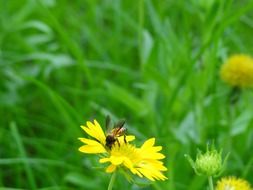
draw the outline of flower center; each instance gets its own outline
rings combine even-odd
[[[132,161],[133,163],[138,161],[140,158],[139,152],[137,148],[136,147],[132,145],[127,143],[123,143],[122,145],[121,143],[119,147],[116,143],[112,148],[110,153],[112,156],[121,157],[126,157]]]
[[[233,186],[229,185],[225,185],[225,189],[223,190],[235,190],[235,188]]]

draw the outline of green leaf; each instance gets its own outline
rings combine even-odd
[[[131,93],[131,92],[115,84],[108,81],[106,81],[105,84],[106,87],[110,96],[115,100],[119,102],[124,105],[132,111],[139,116],[143,116],[147,114],[149,111],[149,109],[147,105],[138,98],[132,94]]]
[[[231,132],[232,136],[234,136],[244,133],[247,129],[253,117],[252,113],[248,110],[245,111],[237,117],[232,126],[232,128]]]
[[[64,181],[73,185],[87,189],[92,189],[90,188],[94,189],[97,185],[97,181],[96,178],[91,178],[86,176],[88,175],[82,175],[81,173],[77,173],[73,172],[72,173],[68,173],[64,178]],[[92,180],[92,184],[91,182]]]

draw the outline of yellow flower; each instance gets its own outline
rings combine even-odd
[[[227,177],[223,178],[217,182],[216,190],[251,190],[251,186],[250,185],[246,180],[237,178],[233,176],[229,177]]]
[[[148,139],[140,148],[128,143],[136,138],[133,136],[126,136],[127,143],[124,142],[124,136],[117,137],[120,143],[114,143],[111,149],[106,147],[106,136],[103,131],[98,122],[94,119],[94,124],[90,122],[87,122],[87,126],[81,126],[86,133],[95,139],[79,138],[85,145],[81,146],[78,150],[84,153],[101,154],[102,156],[99,161],[101,163],[109,163],[109,165],[106,169],[107,173],[115,172],[118,167],[125,169],[127,169],[140,177],[145,177],[152,181],[159,180],[163,180],[168,179],[163,175],[162,171],[166,171],[167,169],[163,164],[161,160],[165,158],[163,154],[158,152],[163,148],[160,146],[155,146],[155,138]]]
[[[252,87],[253,85],[253,58],[249,57],[251,56],[243,55],[233,55],[223,64],[221,68],[220,73],[222,80],[234,87],[242,87],[240,88],[248,87]]]

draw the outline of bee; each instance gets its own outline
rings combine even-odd
[[[115,123],[113,128],[106,136],[106,148],[107,146],[110,150],[111,149],[113,145],[117,142],[118,146],[120,146],[120,141],[119,143],[118,137],[123,136],[124,136],[124,142],[127,143],[126,138],[125,131],[126,133],[126,128],[124,127],[125,121],[126,120],[122,120],[118,121],[116,124]],[[108,115],[106,118],[106,127],[108,130],[108,126],[110,125],[110,118]]]

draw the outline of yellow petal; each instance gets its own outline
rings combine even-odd
[[[167,169],[163,164],[163,162],[155,160],[150,160],[146,161],[142,166],[141,164],[141,167],[146,168],[150,170],[162,171],[166,171]]]
[[[161,173],[159,173],[159,176],[158,174],[157,179],[159,179],[163,181],[167,179],[169,179]]]
[[[134,168],[130,168],[130,170],[133,174],[137,174],[138,176],[142,178],[143,176],[138,170]]]
[[[146,141],[144,143],[141,147],[141,149],[144,149],[152,147],[155,143],[155,138],[151,138]]]
[[[93,131],[93,137],[100,141],[102,143],[106,142],[105,141],[105,137],[106,138],[104,133],[102,129],[96,120],[94,120],[94,124],[91,122],[90,121],[86,122],[86,126],[87,125],[89,129]]]
[[[121,157],[111,156],[110,159],[111,163],[115,165],[119,165],[122,164],[122,163],[124,159],[125,158]]]
[[[84,145],[79,148],[79,151],[85,153],[95,154],[100,153],[105,153],[106,151],[104,147],[100,144],[98,145]]]
[[[107,173],[111,173],[115,171],[116,167],[116,166],[112,164],[108,166],[106,170]]]
[[[153,180],[157,179],[155,180],[164,180],[168,178],[164,176],[157,167],[149,163],[145,163],[147,164],[144,164],[139,168],[138,169],[144,176],[151,180],[153,179]]]
[[[102,145],[100,143],[95,140],[84,138],[78,138],[80,141],[88,145]]]
[[[152,150],[155,152],[161,151],[162,150],[162,146],[155,146],[151,148],[153,149]]]
[[[98,161],[101,163],[109,162],[111,160],[108,158],[102,158]]]
[[[116,138],[118,139],[120,144],[125,143],[125,141],[126,139],[126,142],[129,142],[134,140],[135,138],[135,136],[131,135],[127,136],[123,137],[125,136],[120,136]],[[125,140],[123,139],[125,138]]]
[[[106,137],[105,134],[100,125],[95,119],[94,122],[94,123],[97,129],[96,129],[100,137],[101,141],[105,141]]]
[[[126,167],[130,169],[133,168],[133,163],[128,159],[130,158],[125,157],[123,163]]]
[[[90,136],[96,139],[97,139],[97,136],[94,130],[92,130],[89,128],[85,126],[81,126],[82,129]]]
[[[149,170],[142,168],[138,168],[139,172],[147,178],[152,181],[155,181],[153,177],[152,178],[152,174],[150,174]]]
[[[101,143],[104,145],[105,144],[105,140],[106,138],[104,133],[101,127],[97,121],[95,119],[94,121],[94,125],[93,123],[89,121],[86,123],[87,127],[85,126],[81,126],[82,129],[90,136],[96,139]]]
[[[149,152],[145,152],[145,156],[144,154],[145,157],[142,158],[151,159],[155,159],[158,160],[163,159],[166,157],[161,153],[154,153],[150,152],[152,153]]]
[[[135,140],[135,136],[131,135],[127,135],[126,138],[127,142],[129,142]]]
[[[168,178],[161,173],[162,172],[156,171],[158,172],[154,172],[153,176],[155,179],[164,181],[164,180]]]
[[[160,171],[167,171],[167,168],[162,164],[164,163],[159,161],[153,160],[155,161],[150,161],[150,162],[153,166],[155,168]]]

